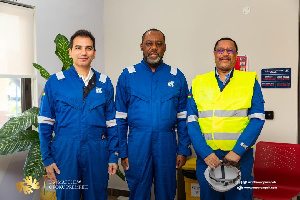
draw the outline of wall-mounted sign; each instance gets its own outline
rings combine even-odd
[[[249,70],[248,67],[248,57],[245,55],[238,55],[236,61],[235,66],[235,70],[243,71],[247,71]]]
[[[261,72],[261,87],[264,88],[291,88],[291,68],[269,68],[267,69],[262,69]]]

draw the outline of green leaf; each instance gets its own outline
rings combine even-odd
[[[118,168],[116,173],[124,182],[125,180],[125,176]]]
[[[38,118],[39,108],[35,107],[25,111],[19,116],[10,118],[1,128],[0,131],[0,139],[8,137],[20,132],[20,131],[25,130],[33,125],[36,127],[38,126]]]
[[[38,116],[39,114],[40,108],[36,107],[33,107],[29,109],[24,111],[22,114],[23,115],[34,115]],[[33,121],[33,124],[36,128],[38,126],[38,122],[37,121]]]
[[[33,143],[38,142],[39,142],[39,134],[37,131],[33,130],[23,130],[25,131],[21,131],[14,135],[9,137],[4,138],[0,138],[0,155],[4,155],[11,154],[17,152],[24,151],[30,149]]]
[[[44,172],[44,167],[42,162],[40,149],[40,145],[39,140],[38,142],[34,142],[31,147],[27,156],[23,170],[24,178],[27,176],[27,177],[31,176],[31,177],[36,179],[39,180],[42,176]]]
[[[67,38],[64,36],[60,34],[58,34],[55,39],[54,41],[56,44],[56,50],[55,52],[56,54],[62,62],[63,64],[62,71],[69,69],[73,64],[73,62],[72,58],[69,57],[69,46],[70,44]]]
[[[41,76],[47,80],[49,79],[51,75],[40,65],[36,63],[33,63],[33,66],[40,71]]]
[[[37,107],[33,107],[29,109],[24,111],[22,114],[23,115],[28,115],[29,114],[34,115],[38,115],[39,113],[39,108]]]

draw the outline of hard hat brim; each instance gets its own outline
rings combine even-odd
[[[223,183],[227,181],[223,181],[221,181],[226,179],[222,179],[218,178],[212,179],[210,173],[213,169],[209,167],[208,166],[204,173],[205,177],[212,189],[213,189],[219,192],[225,192],[230,190],[236,186],[240,183],[241,175],[241,174],[240,170],[233,166],[230,166],[236,174],[236,178],[231,181],[228,181],[230,183],[226,184]],[[218,167],[220,167],[219,165]]]

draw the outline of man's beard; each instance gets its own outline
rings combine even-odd
[[[149,56],[144,55],[144,59],[147,63],[151,65],[155,65],[160,63],[162,59],[163,58],[159,56],[154,60],[150,59]]]
[[[151,64],[152,65],[160,63],[161,59],[161,57],[156,58],[158,59],[152,60],[148,57],[147,58],[147,63]]]

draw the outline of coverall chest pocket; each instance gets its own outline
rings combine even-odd
[[[104,95],[103,97],[96,99],[91,103],[89,109],[87,113],[86,112],[88,119],[89,123],[93,126],[102,127],[106,127],[105,110],[106,110],[105,107],[106,107]]]
[[[78,109],[78,104],[70,99],[61,95],[57,95],[56,100],[55,113],[56,111],[56,122],[58,126],[62,127],[66,127],[70,125],[76,121],[76,112]]]
[[[177,118],[177,114],[179,98],[179,92],[174,92],[165,95],[161,97],[161,119],[164,120],[170,120],[173,122],[175,122]]]
[[[139,121],[149,120],[150,118],[150,98],[142,93],[138,91],[134,90],[131,90],[130,100],[128,110],[128,120],[135,123],[137,119]]]

